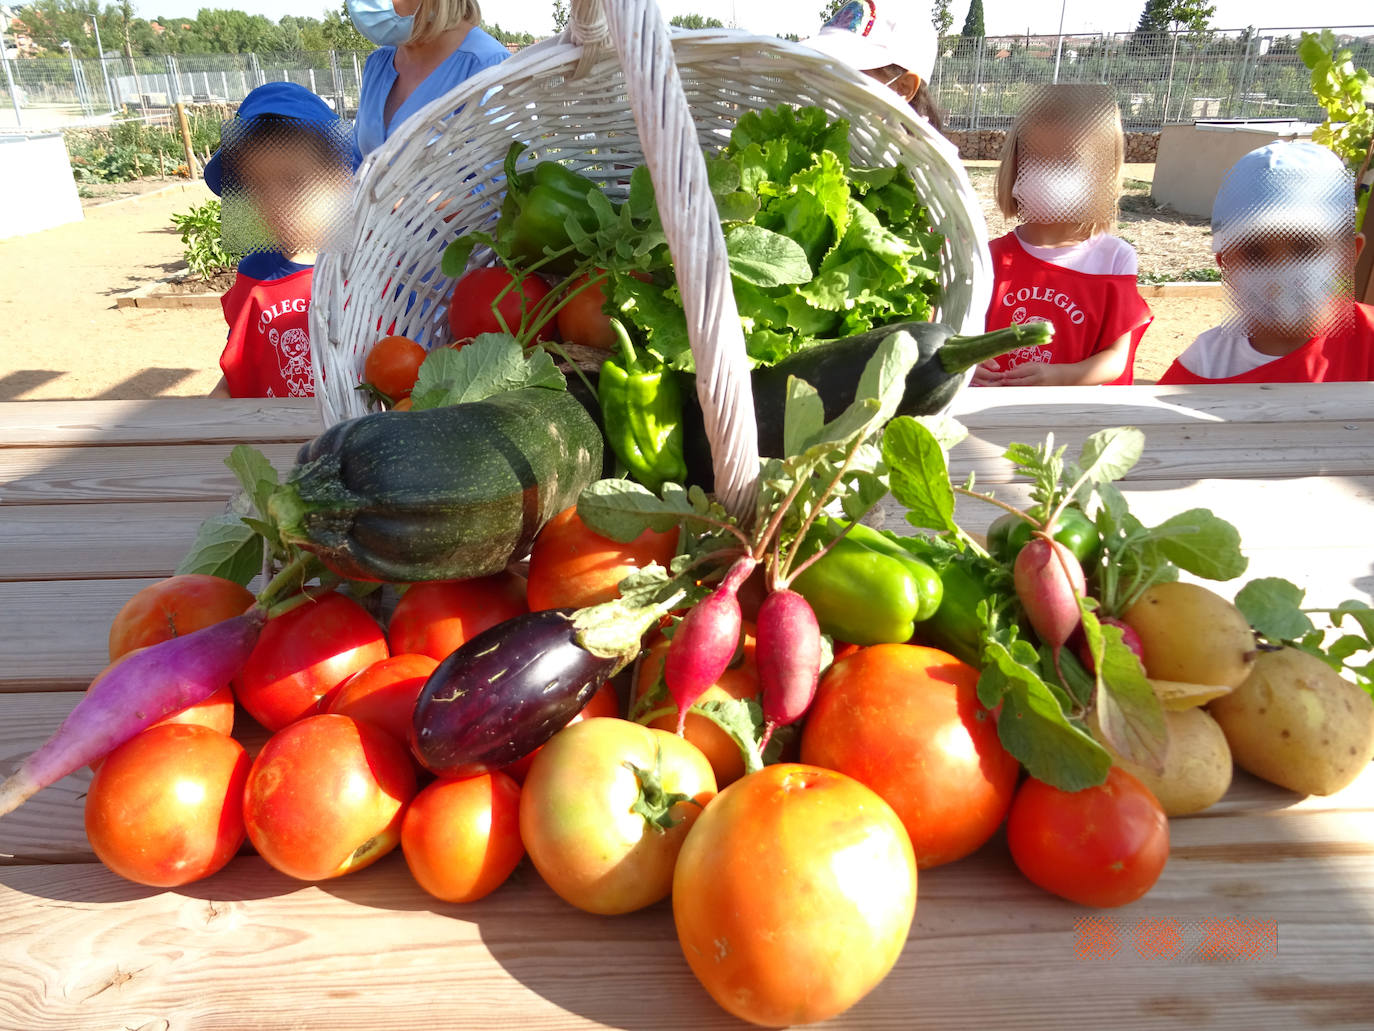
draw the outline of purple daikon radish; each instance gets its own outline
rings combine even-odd
[[[766,748],[776,727],[793,724],[807,712],[815,696],[822,657],[822,641],[817,619],[811,607],[804,597],[789,589],[772,591],[759,609],[756,626],[756,658],[765,726],[760,745],[760,751]]]
[[[104,673],[89,689],[51,738],[27,758],[17,771],[0,785],[0,816],[12,812],[37,792],[78,769],[101,758],[158,720],[198,703],[230,682],[243,666],[256,643],[267,614],[256,608],[203,629],[141,649]]]

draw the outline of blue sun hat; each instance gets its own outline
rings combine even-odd
[[[225,146],[232,146],[236,132],[242,132],[257,118],[269,116],[296,120],[305,128],[321,132],[335,145],[341,158],[349,161],[355,172],[358,165],[358,157],[352,145],[352,124],[338,117],[325,101],[315,93],[294,82],[267,82],[252,90],[240,104],[233,119],[226,121],[221,132],[221,146],[204,166],[204,180],[216,195],[223,196],[223,178],[222,155]]]
[[[1307,141],[1275,142],[1246,154],[1228,171],[1218,191],[1212,210],[1212,245],[1217,253],[1256,235],[1292,234],[1299,230],[1337,239],[1354,234],[1355,193],[1353,177],[1338,157],[1328,149]]]

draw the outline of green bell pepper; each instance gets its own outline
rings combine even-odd
[[[657,493],[665,482],[685,482],[687,474],[683,432],[683,398],[677,378],[662,365],[652,368],[641,365],[624,326],[615,318],[611,324],[621,348],[626,365],[619,365],[615,359],[607,359],[600,369],[598,390],[606,441],[634,478]]]
[[[936,612],[941,602],[942,587],[936,570],[872,529],[858,525],[792,582],[792,587],[812,605],[822,631],[841,641],[853,644],[901,643],[910,639],[916,624]],[[835,520],[820,519],[799,557],[805,558],[839,535],[845,525]]]
[[[511,257],[521,262],[532,264],[546,258],[545,248],[557,253],[573,245],[566,226],[570,217],[589,233],[599,224],[588,199],[589,192],[601,190],[596,183],[554,161],[541,161],[523,175],[517,171],[517,158],[527,148],[519,142],[512,144],[506,158],[506,192],[496,230],[496,237],[505,245]],[[576,254],[569,253],[546,262],[541,268],[553,272],[567,272],[576,265]]]
[[[1097,557],[1101,542],[1096,526],[1080,509],[1069,507],[1062,510],[1052,534],[1053,539],[1067,547],[1085,567],[1090,566]],[[1008,513],[993,521],[987,533],[988,552],[1000,562],[1011,563],[1030,539],[1033,532],[1031,524],[1018,516]],[[1029,514],[1039,521],[1045,513],[1032,510]]]
[[[969,553],[958,553],[936,547],[924,536],[895,538],[904,549],[934,566],[940,578],[943,591],[940,605],[934,614],[915,628],[914,637],[916,641],[945,651],[975,668],[982,667],[982,622],[978,613],[979,603],[986,601],[995,606],[1003,600],[988,583],[988,564]]]

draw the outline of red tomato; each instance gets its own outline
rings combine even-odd
[[[1029,777],[1017,793],[1008,819],[1007,838],[1013,861],[1030,881],[1050,892],[1086,906],[1115,907],[1128,904],[1145,895],[1160,877],[1169,855],[1168,818],[1151,792],[1133,775],[1118,767],[1112,767],[1104,784],[1074,792],[1064,791]]]
[[[993,715],[977,701],[978,671],[940,650],[912,645],[886,644],[865,648],[833,665],[823,678],[802,734],[801,761],[844,772],[872,788],[895,809],[910,834],[919,868],[924,869],[957,860],[977,849],[994,834],[1009,809],[1019,775],[1019,764],[1002,747]]]
[[[916,906],[917,872],[909,838],[891,807],[869,789],[841,773],[798,764],[778,764],[746,776],[721,792],[702,813],[680,854],[673,880],[673,912],[680,944],[691,969],[718,1004],[737,1017],[762,1025],[781,1027],[824,1020],[848,1009],[879,983],[896,962],[907,940]]]
[[[416,702],[426,681],[439,663],[428,655],[398,654],[382,660],[353,675],[329,692],[319,703],[319,712],[342,714],[378,727],[407,749]]]
[[[713,721],[703,716],[689,713],[685,722],[684,737],[707,757],[715,774],[718,788],[723,788],[739,779],[745,772],[744,759],[739,747],[732,738]],[[755,640],[750,626],[745,631],[742,657],[738,665],[730,667],[697,701],[703,702],[757,698],[759,694],[758,673],[754,658]],[[662,677],[664,661],[669,642],[661,638],[641,658],[634,688],[635,700],[652,690]],[[678,721],[676,709],[670,697],[664,707],[673,708],[673,712],[649,722],[650,727],[675,733]]]
[[[520,804],[520,833],[532,862],[549,886],[567,902],[589,912],[609,915],[634,911],[666,897],[671,889],[676,858],[694,823],[716,792],[713,772],[701,752],[676,735],[619,719],[594,718],[566,727],[542,747],[524,783]],[[658,804],[670,826],[653,825],[634,806]],[[680,800],[664,805],[676,794]]]
[[[236,696],[250,715],[269,730],[276,731],[316,710],[319,699],[344,679],[389,655],[385,637],[377,623],[359,604],[337,592],[303,605],[266,624],[256,646],[236,681]]]
[[[369,352],[364,365],[363,379],[395,402],[409,397],[418,377],[419,369],[428,353],[420,344],[404,336],[387,336],[378,341]]]
[[[184,635],[241,614],[254,603],[253,595],[237,583],[219,577],[202,574],[182,574],[160,581],[142,589],[125,603],[113,620],[107,644],[111,661],[133,650]]]
[[[226,735],[199,725],[169,724],[150,727],[108,754],[91,782],[85,805],[85,830],[96,856],[115,874],[137,883],[159,887],[179,886],[215,873],[231,859],[244,840],[243,791],[250,764],[244,747]]]
[[[441,661],[467,641],[483,631],[525,612],[525,582],[517,576],[503,573],[473,580],[416,583],[408,587],[400,599],[389,623],[387,633],[392,653],[410,653],[427,655]]]
[[[399,843],[403,809],[415,793],[416,778],[409,754],[382,730],[339,714],[322,714],[305,718],[272,735],[252,765],[244,790],[244,814],[248,836],[261,856],[278,871],[303,880],[323,880],[361,869],[392,850]]]
[[[563,342],[612,351],[618,342],[610,321],[604,310],[606,299],[603,289],[605,277],[603,272],[595,284],[584,287],[590,277],[584,274],[569,284],[569,291],[578,291],[558,309],[556,320],[559,336]]]
[[[408,807],[402,824],[401,843],[406,862],[417,883],[430,894],[447,902],[472,902],[492,892],[504,882],[525,855],[519,832],[520,787],[504,773],[497,772],[466,779],[436,781],[420,792]]]
[[[666,567],[677,551],[678,530],[658,534],[647,529],[630,543],[620,543],[594,533],[581,521],[574,506],[558,514],[543,528],[535,541],[531,555],[527,585],[528,609],[532,611],[566,607],[586,607],[614,599],[619,595],[619,582],[640,567],[656,562]]]
[[[535,308],[549,292],[549,287],[535,275],[524,276],[514,287],[505,290],[515,279],[505,268],[480,268],[467,273],[457,281],[450,303],[448,316],[454,344],[463,344],[484,333],[520,332],[523,324],[532,323]],[[547,326],[536,336],[540,341],[553,339],[553,330]],[[500,301],[495,300],[503,291],[507,291]]]
[[[614,686],[607,682],[596,692],[584,707],[573,718],[568,725],[595,717],[605,717],[614,718],[620,716],[620,703]],[[540,752],[539,748],[502,770],[519,783],[523,783],[535,758]]]

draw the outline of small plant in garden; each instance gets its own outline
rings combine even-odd
[[[234,257],[224,248],[221,226],[221,201],[214,199],[193,207],[187,213],[171,215],[173,226],[180,231],[186,262],[191,271],[205,281],[219,274],[233,270],[235,263]]]
[[[1311,88],[1327,114],[1327,120],[1313,131],[1313,142],[1326,146],[1339,156],[1351,172],[1358,175],[1369,167],[1371,148],[1374,135],[1374,79],[1369,70],[1355,67],[1351,50],[1347,48],[1338,49],[1333,32],[1326,28],[1321,34],[1303,33],[1298,53],[1311,72]],[[1369,199],[1369,190],[1358,185],[1356,231],[1363,226]]]

